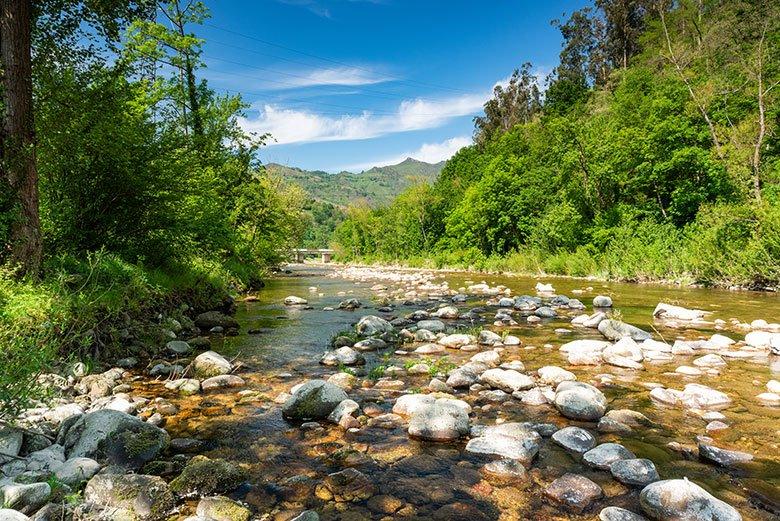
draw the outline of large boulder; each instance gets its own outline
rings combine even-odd
[[[560,413],[568,418],[589,421],[595,421],[601,418],[606,412],[607,402],[606,398],[600,390],[589,384],[578,382],[565,381],[558,385],[555,396],[554,404]]]
[[[603,336],[612,341],[617,341],[625,337],[629,337],[638,342],[651,338],[651,334],[634,326],[614,319],[607,319],[601,321],[598,325],[598,330]]]
[[[376,336],[391,332],[395,329],[389,321],[377,316],[369,315],[361,318],[356,326],[356,330],[359,335],[366,336]]]
[[[84,492],[84,498],[85,502],[105,507],[119,509],[124,512],[116,512],[111,519],[136,519],[140,521],[154,521],[166,519],[175,505],[175,499],[162,477],[132,474],[100,474],[95,476],[88,482]]]
[[[59,482],[63,483],[73,488],[77,487],[82,483],[90,479],[99,471],[101,467],[99,463],[91,458],[77,457],[68,460],[56,468],[55,472],[55,476]]]
[[[0,520],[5,521],[30,521],[29,517],[16,510],[6,508],[2,508],[0,511]]]
[[[57,443],[63,446],[68,458],[84,457],[106,462],[128,469],[137,469],[155,458],[168,446],[170,438],[164,430],[125,413],[108,409],[104,409],[79,416],[71,417],[63,423],[57,438]]]
[[[348,398],[346,392],[334,384],[321,380],[310,380],[299,387],[285,403],[282,407],[282,413],[287,418],[295,420],[315,420],[327,418],[340,402]]]
[[[726,503],[716,498],[696,484],[686,479],[671,479],[655,482],[647,486],[641,491],[639,499],[641,507],[647,515],[653,519],[669,521],[741,521],[742,518],[738,511]]]

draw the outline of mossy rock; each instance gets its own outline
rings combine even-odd
[[[183,497],[198,495],[222,494],[234,490],[246,480],[246,473],[239,467],[222,459],[210,459],[204,456],[195,456],[190,461],[179,476],[170,483],[171,490],[176,494]]]
[[[130,474],[100,474],[93,477],[88,483],[84,492],[84,501],[98,505],[131,511],[139,521],[161,521],[167,518],[175,505],[175,499],[168,486],[161,478],[153,476]]]
[[[198,504],[196,512],[199,518],[215,521],[249,521],[251,515],[251,511],[240,504],[222,496],[202,498]]]

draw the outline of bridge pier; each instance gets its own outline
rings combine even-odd
[[[305,249],[301,248],[292,250],[292,257],[295,263],[303,263],[306,257],[320,255],[322,263],[331,263],[334,251],[329,249]]]

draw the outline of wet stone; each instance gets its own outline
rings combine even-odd
[[[714,497],[701,487],[687,479],[672,479],[653,483],[644,488],[640,494],[640,503],[645,513],[654,519],[726,521],[741,521],[742,517],[737,510],[726,503]]]
[[[483,466],[481,470],[486,477],[491,478],[502,483],[525,481],[527,475],[525,467],[518,461],[511,459],[501,459],[489,463]]]
[[[596,439],[591,433],[584,429],[574,426],[570,426],[559,430],[552,435],[552,440],[569,451],[577,453],[584,453],[592,449],[596,444]]]
[[[589,466],[603,470],[610,470],[612,463],[619,460],[634,459],[635,455],[630,451],[621,445],[616,443],[603,443],[588,451],[583,456],[583,461]]]
[[[566,474],[551,483],[544,491],[545,496],[553,501],[562,505],[576,512],[581,512],[588,508],[598,499],[602,497],[603,492],[600,486],[583,476],[572,474]]]
[[[722,449],[706,443],[699,443],[698,447],[700,458],[724,467],[729,467],[745,463],[753,460],[753,455],[744,452]]]
[[[333,500],[337,502],[355,502],[365,500],[374,495],[376,489],[367,476],[356,469],[349,468],[342,471],[330,474],[316,487],[315,492],[316,496],[321,499],[327,501]]]
[[[653,462],[647,459],[621,459],[614,462],[610,465],[610,471],[616,480],[628,485],[644,486],[659,480],[660,478]]]

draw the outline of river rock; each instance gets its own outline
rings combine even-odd
[[[233,365],[221,355],[213,351],[208,351],[198,355],[192,362],[192,367],[197,378],[208,378],[219,375],[228,374],[233,371]]]
[[[316,511],[311,510],[307,510],[293,518],[289,521],[320,521],[320,518]]]
[[[453,388],[460,388],[469,387],[478,381],[480,373],[488,368],[483,364],[476,364],[468,365],[453,370],[449,374],[446,384]]]
[[[703,409],[710,408],[719,408],[727,406],[731,403],[731,399],[724,393],[703,385],[697,384],[687,384],[680,395],[680,399],[684,406],[691,408],[699,408]]]
[[[101,410],[70,418],[63,423],[57,438],[57,443],[63,446],[68,458],[81,457],[104,459],[111,464],[130,469],[137,469],[153,459],[168,446],[170,438],[165,431],[128,414],[111,410]]]
[[[165,383],[165,388],[178,391],[181,395],[190,395],[197,394],[201,389],[200,381],[196,379],[175,379],[177,380],[172,380]]]
[[[435,334],[444,332],[447,326],[440,320],[422,320],[417,323],[418,329],[424,329],[429,331]]]
[[[576,512],[582,512],[603,495],[601,487],[592,481],[582,476],[574,474],[565,474],[552,482],[544,491],[544,495],[548,498]]]
[[[584,453],[590,450],[596,446],[596,439],[591,433],[584,429],[573,426],[569,426],[556,431],[552,436],[552,440],[569,451],[577,453]]]
[[[603,508],[598,517],[600,521],[648,521],[645,517],[625,509],[618,507],[610,507]]]
[[[708,312],[695,309],[689,309],[679,306],[662,303],[659,303],[653,312],[653,317],[660,319],[669,319],[687,321],[695,321],[702,320]]]
[[[251,511],[240,504],[228,498],[221,496],[205,497],[199,501],[196,510],[196,514],[199,519],[213,521],[248,521],[251,517]]]
[[[84,500],[88,503],[119,509],[125,512],[126,518],[119,515],[111,519],[137,519],[141,521],[156,521],[166,519],[168,515],[175,505],[175,500],[167,484],[160,477],[134,474],[100,474],[95,476],[88,482],[84,492]]]
[[[240,486],[246,480],[246,475],[242,469],[234,464],[222,459],[213,459],[199,455],[192,458],[186,465],[181,474],[170,483],[170,490],[177,495],[183,497],[198,496],[228,493]]]
[[[556,366],[544,366],[537,370],[537,373],[540,383],[556,386],[562,382],[567,381],[575,381],[576,377],[573,373]]]
[[[471,357],[470,361],[474,362],[484,364],[490,367],[497,367],[500,363],[500,356],[498,352],[494,351],[483,351],[485,352],[478,353]],[[521,368],[523,363],[520,363]]]
[[[634,326],[614,319],[607,319],[601,321],[598,326],[598,330],[603,336],[612,341],[617,341],[624,337],[629,337],[638,342],[651,338],[651,334]]]
[[[185,356],[192,352],[192,348],[189,343],[184,341],[174,340],[166,343],[166,350],[170,353],[177,356]]]
[[[698,446],[700,458],[706,461],[712,462],[724,467],[730,467],[748,462],[754,460],[751,454],[739,451],[728,450],[719,448],[704,442],[699,442]]]
[[[337,502],[357,502],[365,500],[369,498],[375,494],[376,488],[369,478],[355,468],[348,468],[344,470],[330,474],[321,483],[316,486],[315,493],[318,498],[327,501],[335,500]]]
[[[327,420],[338,425],[344,416],[351,416],[360,410],[359,404],[353,400],[347,399],[339,403],[329,416]]]
[[[216,376],[203,380],[201,384],[203,391],[207,391],[217,389],[240,387],[245,385],[245,381],[239,376],[230,374]]]
[[[600,353],[605,349],[611,345],[608,342],[588,339],[579,339],[581,340],[576,340],[563,344],[560,348],[560,352],[566,354],[596,353]]]
[[[496,368],[487,370],[480,375],[480,381],[485,384],[505,391],[511,393],[516,391],[529,389],[535,386],[534,380],[528,376],[513,370],[507,370]]]
[[[602,355],[606,361],[608,357],[617,356],[628,358],[635,362],[642,362],[644,358],[641,346],[630,337],[624,337],[612,345],[607,346],[602,352]]]
[[[550,307],[546,306],[538,307],[534,312],[534,316],[544,319],[549,319],[556,318],[558,314],[555,310]]]
[[[741,521],[742,518],[738,511],[726,503],[716,498],[696,484],[686,479],[671,479],[656,482],[647,486],[641,491],[639,499],[641,507],[647,515],[656,520],[681,521]]]
[[[603,295],[599,295],[593,298],[593,308],[607,308],[612,307],[613,303],[612,299],[608,296]]]
[[[438,318],[449,319],[455,319],[459,317],[459,312],[457,308],[453,306],[445,306],[440,308],[430,315]]]
[[[452,349],[457,349],[470,344],[475,344],[477,339],[473,335],[459,334],[453,334],[442,337],[438,342],[438,343]]]
[[[226,330],[231,329],[239,329],[239,323],[233,318],[217,311],[207,311],[209,312],[202,313],[197,316],[195,320],[195,325],[199,327],[201,330],[208,331],[215,327],[221,327]]]
[[[76,488],[82,483],[93,477],[101,468],[100,464],[91,458],[77,457],[68,460],[56,468],[55,472],[55,476],[59,482],[66,484],[72,488]]]
[[[2,487],[3,507],[10,508],[16,510],[24,514],[32,514],[45,504],[51,495],[51,486],[47,483],[34,483],[30,484],[12,484]]]
[[[281,409],[285,418],[296,420],[315,420],[324,419],[344,400],[348,398],[347,394],[340,387],[322,380],[310,380],[300,386],[284,404]]]
[[[591,385],[579,382],[563,382],[557,386],[556,391],[554,404],[560,413],[568,418],[589,421],[595,421],[602,417],[606,411],[607,403],[606,398],[601,391]]]
[[[387,343],[383,340],[379,338],[368,338],[358,342],[354,344],[353,348],[359,351],[363,352],[367,352],[376,351],[387,347]]]
[[[430,441],[451,441],[462,437],[468,434],[470,422],[468,414],[463,407],[454,404],[460,400],[445,400],[440,399],[432,404],[425,405],[414,411],[411,415],[409,423],[408,434],[412,437]]]
[[[512,422],[486,427],[479,436],[471,439],[466,446],[466,451],[471,453],[496,455],[521,462],[524,466],[529,466],[538,452],[541,444],[541,437],[539,433],[520,423]]]
[[[481,345],[486,345],[490,346],[502,344],[502,337],[496,333],[492,331],[488,330],[481,330],[478,337],[478,343]]]
[[[694,359],[693,362],[694,365],[700,367],[721,367],[726,365],[725,360],[720,356],[716,354],[710,354]]]
[[[527,474],[526,470],[522,463],[516,460],[504,458],[505,459],[496,460],[486,464],[482,467],[481,472],[488,477],[496,480],[502,483],[507,483],[521,481],[525,481]]]
[[[284,299],[284,304],[287,306],[297,306],[306,305],[309,303],[306,299],[296,296],[289,296]]]
[[[5,521],[30,521],[29,517],[16,510],[4,508],[0,508],[0,520]]]
[[[380,317],[371,315],[363,316],[356,326],[357,333],[362,336],[377,336],[394,331],[394,327],[386,320]]]
[[[618,481],[628,485],[645,486],[660,479],[660,478],[653,462],[647,459],[639,458],[633,459],[620,459],[612,463],[609,468],[614,478]]]
[[[391,412],[405,416],[410,416],[424,407],[435,403],[436,399],[432,394],[408,394],[398,397]]]
[[[345,346],[325,353],[320,360],[320,364],[328,366],[337,366],[341,365],[348,366],[365,365],[365,357],[350,347]]]
[[[630,451],[621,445],[616,443],[603,443],[599,445],[583,454],[583,461],[589,466],[603,470],[610,470],[611,464],[618,460],[635,459],[635,455]]]

